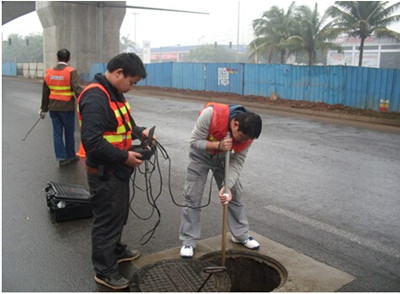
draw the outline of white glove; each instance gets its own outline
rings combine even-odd
[[[41,110],[39,111],[40,117],[42,120],[45,118],[45,114],[47,114]]]

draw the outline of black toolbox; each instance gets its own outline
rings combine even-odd
[[[58,183],[50,181],[44,189],[46,193],[46,197],[47,205],[50,211],[53,215],[55,221],[58,222],[88,218],[92,217],[92,212],[90,204],[90,193],[82,186]]]

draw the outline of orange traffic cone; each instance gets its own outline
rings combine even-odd
[[[86,153],[82,144],[82,143],[81,141],[79,150],[76,154],[77,156],[81,158],[85,158],[86,157]]]

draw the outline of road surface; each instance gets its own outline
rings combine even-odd
[[[253,144],[242,174],[250,229],[295,250],[356,277],[354,281],[339,290],[348,292],[400,291],[400,134],[316,121],[311,119],[277,115],[259,110],[263,120],[263,134]],[[94,283],[91,261],[91,219],[59,223],[53,221],[47,208],[43,189],[49,181],[87,186],[84,160],[61,168],[55,160],[52,141],[52,128],[49,117],[38,123],[26,140],[21,141],[37,119],[41,96],[41,81],[18,78],[3,78],[2,129],[2,291],[55,292],[81,292],[104,291]],[[156,136],[171,158],[171,177],[170,186],[175,202],[180,203],[188,156],[188,144],[190,133],[203,102],[128,95],[136,123],[150,127],[156,124]],[[145,220],[141,220],[132,212],[125,229],[123,240],[146,255],[179,246],[178,233],[181,209],[173,203],[168,187],[168,161],[159,153],[160,170],[163,182],[157,205],[161,213],[161,221],[150,241],[144,245],[140,244],[145,233],[152,229],[158,219],[155,211],[151,217],[152,210],[145,195],[137,188],[132,204],[133,211]],[[221,234],[221,209],[214,184],[211,193],[211,204],[202,210],[202,237],[207,238]],[[155,172],[152,181],[153,197],[158,195],[160,179]],[[75,133],[77,151],[80,141],[78,126]],[[134,267],[120,268],[124,273],[132,274]],[[143,188],[143,175],[138,173],[138,183]],[[204,203],[208,199],[209,191],[204,196]]]

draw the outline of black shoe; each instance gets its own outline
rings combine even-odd
[[[59,163],[60,168],[61,166],[65,166],[68,165],[71,161],[67,159],[63,160],[60,160]]]
[[[116,276],[107,277],[96,274],[94,279],[95,279],[96,282],[114,290],[119,290],[124,289],[128,287],[130,283],[127,279],[123,277],[119,274],[115,275]]]
[[[76,156],[73,158],[69,159],[71,163],[74,162],[81,160],[80,159],[80,157]]]
[[[125,249],[123,253],[118,255],[117,258],[117,262],[119,263],[123,262],[136,260],[140,256],[140,252],[137,250],[133,250]]]
[[[80,158],[76,156],[73,158],[66,159],[64,160],[60,160],[59,162],[59,166],[64,166],[74,162],[79,161]]]

